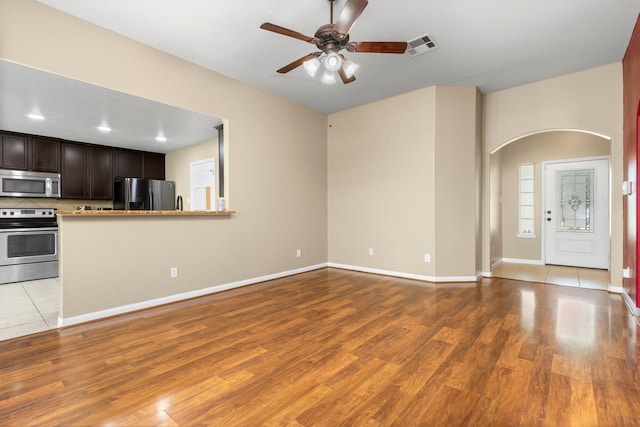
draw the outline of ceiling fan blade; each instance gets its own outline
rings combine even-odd
[[[270,23],[266,22],[261,25],[260,28],[266,30],[271,31],[276,33],[312,43],[316,40],[314,37],[307,36],[301,33]]]
[[[347,84],[352,82],[356,80],[355,76],[347,77],[347,76],[343,68],[341,67],[338,71],[338,73],[340,77],[344,84]]]
[[[406,52],[407,46],[407,42],[352,42],[347,46],[347,50],[353,52],[376,53],[383,53],[402,54]]]
[[[320,53],[313,53],[306,55],[277,70],[278,73],[284,74],[289,72],[303,64],[304,62],[320,55]]]
[[[347,0],[333,28],[332,34],[339,39],[343,39],[349,32],[355,22],[368,4],[368,0]]]

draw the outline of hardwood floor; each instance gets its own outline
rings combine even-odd
[[[637,425],[640,412],[640,388],[638,324],[628,313],[620,296],[600,291],[494,278],[475,283],[436,285],[421,282],[332,269],[320,270],[92,323],[0,342],[0,425],[133,425],[308,426],[367,425],[378,426],[537,425],[614,426]]]

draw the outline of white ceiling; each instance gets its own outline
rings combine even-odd
[[[474,85],[486,93],[618,61],[622,59],[640,9],[640,0],[448,0],[371,0],[350,32],[350,41],[407,41],[427,33],[435,39],[440,48],[421,56],[362,53],[345,53],[347,57],[361,65],[355,83],[326,85],[307,76],[301,67],[285,75],[276,74],[277,69],[317,49],[313,44],[259,29],[260,23],[269,22],[312,36],[319,26],[329,23],[329,0],[81,0],[38,0],[56,8],[144,43],[325,113],[331,113],[394,95],[433,85]],[[337,0],[335,6],[336,17],[346,2]]]
[[[199,143],[213,140],[217,135],[215,127],[221,123],[220,119],[96,86],[5,61],[0,62],[0,129],[97,144],[165,153]],[[26,116],[31,113],[39,113],[45,120],[33,121]],[[107,133],[100,132],[96,127],[107,124],[112,130]],[[161,133],[168,141],[158,143],[155,139]]]
[[[345,56],[360,64],[354,83],[328,85],[306,75],[302,66],[284,75],[276,73],[277,69],[317,49],[314,45],[260,29],[260,23],[269,22],[312,36],[319,26],[329,23],[329,0],[38,0],[43,3],[141,42],[322,112],[331,113],[432,85],[473,85],[486,93],[619,61],[623,57],[640,10],[640,0],[448,0],[371,0],[350,32],[350,41],[407,41],[428,33],[440,47],[421,56],[345,52]],[[60,114],[55,132],[77,132],[90,121],[93,135],[101,114],[109,119],[131,103],[133,110],[118,116],[123,122],[120,135],[105,136],[108,145],[130,146],[158,132],[139,129],[142,123],[162,126],[170,141],[163,147],[138,147],[152,151],[168,152],[175,149],[168,129],[174,128],[178,140],[189,141],[193,136],[179,135],[191,127],[171,124],[172,116],[155,103],[81,84],[66,88],[65,95],[49,114]],[[94,101],[86,117],[76,112],[73,120],[57,110],[63,101],[69,109],[87,99]],[[4,64],[0,71],[3,104],[14,83],[5,76],[8,65]],[[196,113],[181,120],[202,120],[206,127],[212,124]],[[40,79],[55,87],[59,77],[49,75]],[[336,0],[334,14],[337,18],[345,0]],[[75,136],[55,135],[70,139],[87,140],[88,134]],[[44,135],[51,121],[41,123]],[[44,88],[35,95],[45,97],[48,90]],[[3,119],[10,113],[0,105]],[[171,110],[179,118],[183,111]]]

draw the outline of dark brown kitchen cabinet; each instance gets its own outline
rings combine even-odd
[[[143,177],[147,179],[156,179],[165,180],[165,154],[158,153],[144,152],[143,155]]]
[[[109,200],[113,200],[113,174],[112,176],[113,164],[112,157],[113,149],[109,147],[99,146],[89,146],[89,183],[90,191],[89,198],[93,200],[96,199]]]
[[[113,177],[130,177],[143,178],[143,152],[139,151],[114,148],[113,152],[114,156],[114,164]]]
[[[62,140],[50,137],[19,133],[10,131],[0,130],[0,169],[26,170],[57,173],[61,173],[61,197],[69,199],[84,199],[111,200],[113,196],[113,178],[117,176],[156,179],[165,179],[165,154],[119,148]]]
[[[60,172],[59,163],[59,149],[60,143],[58,139],[10,132],[0,132],[0,168],[19,170],[24,170],[56,173]]]
[[[56,173],[60,172],[59,162],[60,156],[59,152],[60,148],[60,141],[56,139],[35,136],[31,138],[29,170],[44,172],[52,172]]]
[[[0,167],[7,169],[28,170],[28,155],[29,137],[26,135],[3,133],[0,136]]]
[[[66,142],[62,142],[60,146],[61,152],[61,198],[68,198],[86,199],[89,195],[88,156],[87,152],[88,148],[86,145]]]

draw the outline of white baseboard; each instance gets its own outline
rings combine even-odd
[[[483,275],[471,276],[452,276],[440,277],[421,275],[385,270],[356,266],[334,263],[329,262],[327,266],[342,269],[377,274],[403,278],[423,281],[437,283],[468,282],[475,282],[480,279]]]
[[[545,265],[544,261],[540,260],[523,259],[507,258],[502,258],[502,261],[506,263],[517,263],[521,264],[538,265]]]
[[[491,269],[493,270],[494,269],[503,263],[503,259],[501,258],[497,260],[491,265]]]
[[[66,318],[58,317],[57,324],[59,328],[97,320],[122,314],[180,301],[240,287],[293,275],[323,268],[328,266],[328,262],[292,270],[248,279],[214,286],[183,293],[171,295],[154,299],[107,309]]]
[[[624,291],[625,290],[621,287],[616,287],[609,285],[607,289],[608,292],[611,293],[622,294]]]
[[[635,316],[640,316],[640,308],[636,307],[634,303],[627,293],[623,290],[621,293],[623,300],[625,303],[629,311]]]

